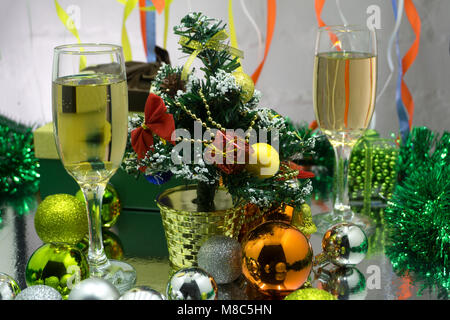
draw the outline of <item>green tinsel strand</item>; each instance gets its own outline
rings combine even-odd
[[[399,166],[404,174],[402,183],[396,186],[393,197],[385,211],[385,217],[388,234],[388,244],[386,248],[386,253],[392,263],[394,270],[401,275],[409,274],[413,275],[416,283],[421,283],[421,292],[427,288],[437,290],[439,298],[449,299],[450,295],[450,157],[450,133],[445,132],[440,140],[434,139],[435,134],[425,128],[414,128],[405,144],[401,148],[400,153],[402,157]],[[433,155],[429,155],[434,144],[435,148]],[[413,147],[410,151],[404,149]],[[404,155],[410,155],[409,159]]]
[[[31,129],[0,116],[0,204],[6,201],[13,203],[17,209],[19,203],[23,203],[26,207],[29,202],[26,198],[38,191],[39,185],[39,178],[40,176],[38,172],[39,166],[38,160],[35,158],[33,146],[33,135]],[[22,212],[19,207],[17,212]]]

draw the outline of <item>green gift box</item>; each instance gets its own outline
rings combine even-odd
[[[398,156],[398,146],[394,138],[381,138],[375,130],[367,130],[365,134],[357,143],[353,149],[350,159],[349,168],[349,178],[348,182],[350,199],[352,206],[357,207],[356,211],[367,215],[380,224],[384,222],[383,214],[387,201],[392,195],[397,178],[396,163]]]
[[[127,173],[120,167],[110,181],[117,192],[122,206],[122,211],[116,225],[127,254],[135,256],[168,256],[167,249],[160,213],[155,201],[157,195],[169,188],[182,184],[183,181],[173,178],[163,185],[154,185],[147,181],[142,175],[137,178]],[[68,174],[59,158],[53,134],[53,123],[48,123],[34,131],[34,141],[35,155],[40,161],[40,193],[41,199],[53,194],[63,193],[75,195],[80,188],[73,178]],[[153,245],[141,245],[144,242]],[[144,234],[146,239],[141,238]]]

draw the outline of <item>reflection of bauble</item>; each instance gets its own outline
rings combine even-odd
[[[252,152],[250,152],[249,157],[249,163],[246,167],[247,171],[260,178],[268,178],[272,177],[279,171],[280,163],[279,155],[277,151],[271,145],[264,143],[256,143],[251,146]]]

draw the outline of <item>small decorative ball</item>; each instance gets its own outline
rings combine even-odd
[[[102,226],[105,228],[111,228],[116,223],[119,216],[121,212],[121,204],[118,193],[115,189],[112,184],[108,183],[103,196],[102,201],[102,210],[101,214]],[[81,190],[76,193],[75,197],[83,203],[85,202],[84,196]]]
[[[166,290],[166,295],[169,300],[217,300],[218,292],[218,288],[214,278],[201,268],[195,267],[181,269],[174,273],[169,280]]]
[[[279,155],[277,151],[271,145],[264,143],[257,143],[250,146],[253,151],[249,153],[249,162],[246,167],[247,171],[258,177],[263,179],[272,177],[279,171],[280,163]]]
[[[234,71],[233,74],[235,81],[241,88],[241,98],[242,102],[246,103],[247,102],[252,98],[254,93],[255,85],[252,79],[249,75],[242,71]]]
[[[39,205],[35,214],[34,222],[36,231],[41,240],[46,243],[53,242],[62,242],[74,244],[82,240],[88,231],[88,223],[85,203],[80,201],[74,196],[67,194],[56,194],[47,196]]]
[[[270,221],[262,224],[250,231],[244,239],[242,244],[243,252],[243,273],[248,281],[264,294],[272,296],[284,296],[301,287],[308,278],[312,267],[313,252],[311,245],[306,236],[295,227],[280,221]]]
[[[36,285],[28,287],[19,293],[15,299],[16,300],[62,300],[62,297],[60,293],[55,289],[49,286],[45,285]]]
[[[100,278],[91,277],[82,281],[74,286],[68,297],[69,300],[116,300],[120,298],[120,294],[116,287],[108,281]]]
[[[292,220],[291,224],[298,228],[299,230],[309,238],[311,235],[317,231],[317,228],[314,222],[313,222],[311,210],[310,206],[305,203],[300,206],[300,208],[295,208],[294,211]]]
[[[368,249],[368,238],[362,229],[357,225],[350,223],[339,223],[327,230],[322,239],[322,248],[329,261],[338,266],[353,266],[359,264],[366,256]]]
[[[21,290],[16,281],[10,276],[4,273],[0,272],[0,300],[14,300]]]
[[[215,280],[217,284],[222,284],[229,283],[237,279],[242,274],[241,263],[241,246],[238,241],[226,236],[220,235],[218,236],[214,236],[205,241],[198,252],[197,260],[198,266],[210,274]]]
[[[303,289],[300,289],[293,292],[288,295],[283,299],[285,300],[337,300],[335,299],[337,298],[327,291],[315,288],[307,288]]]
[[[129,290],[122,295],[119,299],[120,300],[167,300],[164,295],[163,295],[157,291],[149,287],[145,286],[140,286]]]
[[[319,284],[321,288],[327,291],[333,295],[339,300],[364,300],[367,295],[366,280],[364,276],[357,268],[351,267],[338,267],[332,270],[331,270],[325,281],[321,279],[323,278],[319,278]]]
[[[28,286],[41,285],[45,284],[54,288],[62,295],[64,299],[67,299],[72,287],[77,283],[89,277],[89,268],[87,258],[79,249],[72,245],[61,243],[49,243],[43,245],[34,252],[28,261],[26,268],[26,281]]]

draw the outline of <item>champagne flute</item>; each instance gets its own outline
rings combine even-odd
[[[134,286],[136,279],[136,273],[133,267],[121,261],[110,260],[106,257],[102,240],[101,210],[103,194],[109,180],[120,166],[126,148],[128,119],[128,98],[125,65],[121,46],[105,44],[71,44],[59,46],[54,49],[52,87],[54,135],[59,156],[66,170],[76,181],[83,192],[88,212],[89,232],[89,247],[88,258],[91,277],[99,277],[110,281],[122,293]]]
[[[356,214],[350,209],[348,191],[348,165],[352,149],[369,125],[374,111],[377,79],[377,55],[375,30],[361,25],[340,25],[338,26],[326,26],[319,28],[316,39],[313,81],[313,96],[315,116],[321,130],[327,137],[334,149],[336,160],[335,189],[335,197],[332,211],[314,216],[314,220],[318,229],[322,233],[332,225],[341,222],[351,222],[361,227],[367,232],[371,226],[369,218]]]

